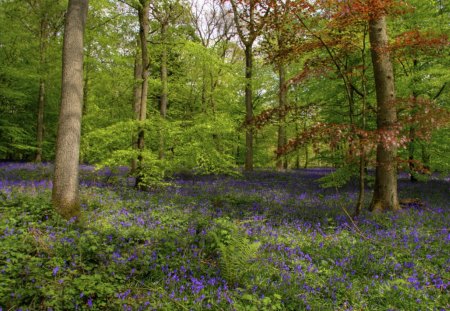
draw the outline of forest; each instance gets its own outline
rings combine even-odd
[[[431,310],[450,310],[450,43],[450,0],[0,0],[0,310]]]

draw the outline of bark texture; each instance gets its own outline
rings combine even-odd
[[[79,158],[81,125],[83,98],[83,55],[84,33],[87,15],[88,5],[88,0],[69,0],[65,23],[63,50],[62,81],[61,99],[56,149],[56,153],[54,174],[52,196],[52,201],[55,208],[59,214],[66,219],[79,216],[80,212],[79,201]]]
[[[384,16],[377,16],[369,21],[369,36],[371,47],[371,54],[373,66],[375,82],[377,103],[377,128],[380,133],[388,134],[395,130],[397,119],[397,114],[395,104],[395,92],[393,70],[388,49],[388,41],[386,21]],[[399,210],[400,208],[397,191],[397,176],[396,159],[397,149],[391,142],[380,139],[376,152],[376,168],[374,193],[370,207],[371,211]]]

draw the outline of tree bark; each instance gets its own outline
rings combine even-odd
[[[253,61],[253,57],[252,44],[245,45],[245,59],[246,63],[245,72],[245,95],[246,117],[246,124],[248,125],[246,131],[246,142],[245,165],[245,171],[253,171],[253,129],[251,125],[250,125],[253,118],[253,98],[252,81]]]
[[[138,11],[139,18],[140,32],[139,30],[141,47],[142,67],[142,76],[141,93],[141,97],[139,113],[139,121],[146,121],[147,107],[148,81],[149,71],[149,61],[147,45],[147,38],[149,30],[149,22],[148,18],[149,14],[149,9],[150,1],[146,0],[141,0],[141,6]],[[138,148],[141,152],[144,148],[144,129],[140,128],[138,136]]]
[[[81,127],[82,110],[83,100],[83,55],[84,31],[87,17],[88,5],[88,0],[69,0],[65,23],[63,50],[62,79],[61,100],[56,147],[56,153],[52,194],[52,201],[55,208],[60,215],[66,219],[80,216],[79,193],[79,158]]]
[[[142,78],[142,59],[140,50],[141,48],[139,37],[136,41],[137,45],[136,50],[134,64],[134,76],[133,99],[132,108],[133,110],[134,120],[138,121],[140,116],[140,112],[142,88],[141,80]],[[137,165],[137,159],[133,158],[131,161],[131,172],[135,172]],[[138,146],[136,137],[132,137],[132,145],[133,149],[137,150]]]
[[[371,47],[371,54],[373,66],[375,82],[377,103],[377,130],[381,133],[394,137],[394,133],[397,120],[397,114],[395,104],[395,89],[394,84],[393,69],[388,49],[388,41],[386,21],[384,16],[377,16],[369,21],[369,36]],[[400,209],[397,191],[397,176],[396,159],[397,149],[393,143],[380,139],[377,145],[376,160],[375,186],[372,201],[370,207],[370,211],[382,211],[391,210],[395,211]]]

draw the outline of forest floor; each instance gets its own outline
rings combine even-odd
[[[402,198],[418,198],[422,204],[412,204],[398,213],[373,214],[365,211],[353,222],[345,213],[352,213],[357,197],[357,186],[355,182],[339,189],[322,189],[317,179],[329,173],[330,169],[310,169],[280,173],[264,171],[240,177],[181,177],[173,179],[170,187],[151,191],[135,191],[123,170],[112,172],[107,169],[96,171],[87,165],[81,168],[81,198],[83,217],[80,222],[64,221],[54,212],[50,202],[52,169],[50,165],[2,163],[0,167],[0,310],[450,310],[450,183],[448,178],[433,176],[426,182],[410,183],[405,176],[399,176],[399,191]]]

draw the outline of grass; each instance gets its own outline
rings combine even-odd
[[[64,221],[54,212],[50,203],[51,165],[2,163],[0,168],[0,306],[2,310],[418,310],[446,310],[450,308],[450,236],[449,183],[447,179],[435,177],[426,182],[410,184],[404,176],[399,176],[400,197],[419,198],[426,204],[408,208],[399,213],[371,214],[366,211],[353,223],[346,217],[344,209],[352,210],[356,200],[356,185],[352,184],[338,190],[321,188],[316,181],[330,170],[314,169],[283,173],[259,172],[240,178],[218,177],[197,177],[189,179],[174,179],[172,187],[152,192],[138,192],[129,187],[124,171],[95,171],[85,165],[81,169],[81,193],[83,220],[79,223]]]

